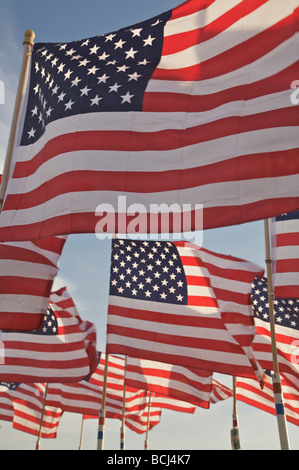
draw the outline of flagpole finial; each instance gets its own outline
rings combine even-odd
[[[29,29],[27,30],[26,30],[24,34],[24,38],[23,45],[27,44],[31,46],[33,46],[34,42],[35,34],[33,30]]]

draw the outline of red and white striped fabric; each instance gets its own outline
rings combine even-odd
[[[86,380],[77,383],[61,384],[50,384],[48,388],[47,399],[47,404],[53,406],[62,408],[65,411],[73,412],[98,418],[102,403],[104,379],[104,372],[106,355],[101,353],[98,365],[94,373]],[[122,419],[125,364],[124,358],[109,356],[108,361],[108,366],[106,390],[106,418]],[[125,406],[125,417],[126,425],[136,432],[141,433],[145,432],[146,428],[148,409],[148,403],[149,399],[146,391],[136,389],[132,387],[126,387]],[[161,407],[155,405],[150,411],[150,423],[151,427],[155,425],[160,421],[161,415]]]
[[[212,374],[210,371],[198,370],[180,366],[142,359],[136,358],[128,357],[126,370],[125,383],[130,386],[146,390],[178,399],[204,408],[209,408],[211,387],[212,383]]]
[[[133,203],[142,204],[148,215],[157,211],[150,206],[178,204],[177,212],[196,215],[196,205],[202,204],[204,228],[232,225],[274,216],[297,209],[299,204],[298,109],[291,102],[290,84],[298,74],[297,2],[276,0],[189,0],[169,12],[160,41],[152,34],[152,48],[142,42],[138,52],[152,50],[163,43],[156,68],[146,80],[138,109],[132,107],[126,112],[112,107],[100,112],[104,93],[114,84],[104,81],[115,71],[110,68],[99,80],[98,87],[93,83],[93,97],[88,96],[89,111],[72,114],[78,95],[69,78],[80,74],[81,103],[88,93],[88,81],[98,69],[98,60],[93,47],[86,47],[86,41],[76,41],[62,46],[53,43],[34,45],[32,68],[49,109],[43,111],[44,134],[37,136],[34,118],[38,116],[39,100],[28,105],[25,135],[30,144],[17,147],[14,172],[9,182],[0,221],[0,241],[25,240],[69,233],[94,232],[96,225],[99,231],[124,232],[136,214],[129,214],[126,224],[125,214]],[[59,93],[67,86],[68,103],[60,103],[65,115],[48,123],[58,98],[52,92],[60,76]],[[55,61],[69,68],[69,74],[56,74],[51,89],[48,85]],[[113,34],[131,41],[134,30],[125,28]],[[89,61],[89,68],[78,66],[72,55],[76,49],[81,61]],[[153,20],[134,26],[149,33],[149,26],[154,27]],[[133,77],[141,73],[137,60],[131,62]],[[132,95],[124,95],[121,87],[119,99],[131,103]],[[90,44],[99,48],[99,37],[89,39]],[[126,197],[125,208],[119,203],[119,193]],[[108,45],[112,35],[106,35],[102,50]],[[111,216],[98,224],[106,211]],[[96,214],[96,207],[102,203],[106,206]],[[124,215],[115,225],[115,214]]]
[[[299,298],[299,210],[294,212],[282,215],[271,220],[270,228],[271,232],[271,255],[273,262],[273,280],[274,294],[276,298]]]
[[[233,396],[233,391],[228,387],[213,379],[212,390],[210,399],[212,404],[215,404],[219,402],[227,399]]]
[[[96,336],[95,325],[89,322],[83,321],[78,316],[74,316],[59,306],[59,299],[64,302],[66,298],[66,290],[62,291],[62,298],[59,295],[61,291],[59,289],[50,298],[50,306],[41,329],[30,333],[0,332],[0,339],[3,345],[4,357],[0,367],[0,376],[3,381],[10,382],[19,382],[23,383],[44,381],[51,382],[73,382],[82,380],[88,376],[95,370],[97,363]]]
[[[12,402],[9,393],[8,388],[8,384],[6,384],[2,382],[0,382],[0,420],[8,421],[12,422],[14,412]]]
[[[39,432],[43,408],[45,389],[46,391],[46,384],[38,383],[34,384],[20,384],[15,390],[11,390],[10,394],[14,409],[13,424],[13,428],[37,436]],[[61,409],[49,406],[45,406],[41,432],[41,438],[56,438],[58,426],[63,412]]]
[[[43,322],[45,313],[47,309],[49,298],[51,292],[53,281],[58,271],[57,264],[67,238],[65,237],[54,237],[32,242],[22,242],[0,243],[0,330],[29,331],[39,328]]]
[[[253,379],[243,379],[238,378],[236,388],[236,398],[241,401],[267,412],[276,415],[273,388],[271,379],[265,383],[264,389],[261,389],[257,381]],[[282,376],[281,377],[282,391],[283,395],[286,420],[298,426],[299,426],[299,392],[295,387]]]
[[[185,304],[154,300],[136,298],[137,288],[127,294],[120,283],[120,265],[126,262],[122,255],[132,242],[135,253],[145,249],[142,255],[145,260],[157,249],[154,242],[147,242],[144,249],[144,242],[115,240],[113,244],[112,257],[113,263],[111,273],[107,333],[107,352],[199,369],[214,371],[231,375],[256,376],[262,381],[263,372],[254,359],[250,347],[254,334],[254,325],[251,308],[251,286],[253,279],[261,273],[261,268],[251,263],[228,256],[220,255],[198,247],[188,242],[158,242],[162,253],[151,260],[155,267],[154,277],[163,276],[164,268],[161,258],[166,256],[163,250],[176,250],[172,255],[176,257],[175,266],[183,272],[180,285],[186,284],[186,297]],[[163,284],[157,282],[157,288]],[[126,263],[122,269],[126,270]]]
[[[153,406],[164,409],[168,409],[173,411],[194,414],[196,408],[197,407],[192,404],[166,395],[162,395],[157,393],[153,393],[151,397],[151,407],[153,404]]]

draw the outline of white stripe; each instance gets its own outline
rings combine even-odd
[[[277,235],[281,234],[290,233],[299,233],[299,219],[289,219],[291,220],[278,221],[274,221],[276,232]]]
[[[27,261],[11,260],[4,259],[6,260],[0,260],[0,270],[1,274],[0,279],[9,276],[14,276],[18,277],[31,278],[39,280],[52,280],[57,273],[57,269],[51,266],[38,263],[31,263]],[[0,297],[4,294],[0,294]]]
[[[165,203],[170,206],[175,200],[183,209],[183,204],[191,204],[193,210],[197,204],[204,204],[204,208],[214,207],[242,205],[270,199],[279,199],[283,197],[298,197],[299,175],[286,176],[262,179],[211,184],[197,188],[174,191],[147,194],[126,193],[126,210],[130,205],[138,203],[143,205],[149,213],[151,204],[159,205]],[[118,209],[118,198],[121,194],[114,191],[89,191],[87,192],[75,192],[60,195],[46,202],[29,209],[7,210],[1,213],[2,226],[26,225],[69,213],[69,208],[72,207],[72,213],[95,213],[97,206],[102,203],[113,205],[113,215]],[[213,193],[214,199],[210,200]]]
[[[211,5],[206,8],[192,14],[183,17],[171,19],[166,23],[164,30],[164,35],[165,37],[186,32],[198,29],[202,26],[208,25],[220,17],[229,10],[235,6],[241,3],[241,0],[221,0],[221,2],[215,2]]]
[[[277,260],[298,259],[298,272],[299,270],[299,246],[297,245],[290,245],[286,246],[280,246],[276,248],[276,258]],[[297,229],[298,231],[298,226]]]
[[[243,85],[248,85],[250,78],[250,84],[272,76],[283,70],[293,64],[297,63],[298,57],[298,49],[299,33],[295,33],[293,37],[285,41],[272,51],[258,59],[252,63],[239,68],[237,74],[235,70],[227,73],[196,82],[180,82],[163,80],[151,79],[148,84],[146,91],[153,92],[172,92],[205,95],[213,94],[231,88]]]
[[[127,308],[133,308],[137,310],[144,310],[152,312],[158,312],[162,314],[166,314],[178,315],[178,317],[182,317],[183,315],[190,316],[196,316],[203,315],[208,316],[211,318],[220,318],[219,308],[213,307],[208,307],[194,306],[171,304],[150,301],[135,299],[131,299],[123,297],[119,297],[110,295],[109,298],[109,305]]]
[[[219,330],[214,328],[189,326],[185,325],[184,326],[167,323],[165,317],[161,317],[161,322],[153,322],[134,318],[134,320],[124,316],[118,317],[109,312],[108,325],[111,326],[120,326],[123,328],[132,328],[137,331],[139,330],[145,332],[145,331],[154,332],[167,335],[168,339],[167,341],[171,342],[171,336],[179,336],[183,338],[204,339],[208,339],[216,341],[225,341],[231,344],[237,344],[225,328]],[[183,349],[188,348],[185,345]]]
[[[186,360],[186,358],[195,359],[205,361],[213,361],[219,364],[233,364],[246,367],[251,367],[251,366],[246,356],[241,354],[227,353],[223,351],[219,355],[219,351],[195,349],[193,348],[183,348],[176,345],[174,346],[170,344],[167,345],[167,351],[165,354],[165,345],[155,342],[130,338],[130,342],[128,345],[128,338],[119,335],[109,334],[107,336],[107,345],[115,344],[121,346],[128,346],[137,350],[139,355],[143,351],[159,353],[162,359],[166,353],[178,358],[175,362],[179,364],[182,357]]]
[[[193,66],[213,58],[220,54],[229,50],[241,44],[245,41],[255,36],[261,32],[274,25],[282,19],[293,13],[293,6],[289,3],[282,5],[281,0],[273,0],[263,5],[246,16],[242,18],[226,29],[224,33],[220,33],[210,39],[176,53],[170,55],[162,56],[160,63],[158,65],[158,69],[170,69],[183,68]]]
[[[21,313],[40,314],[44,309],[45,313],[47,308],[48,303],[48,299],[44,297],[24,294],[20,295],[16,294],[0,294],[0,298],[1,310],[3,312]]]

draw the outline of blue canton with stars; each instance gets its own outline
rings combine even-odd
[[[187,285],[186,278],[181,260],[179,254],[175,245],[171,242],[145,241],[138,241],[116,239],[112,243],[111,271],[110,276],[110,295],[159,302],[183,305],[187,305]]]
[[[57,319],[55,314],[50,306],[48,306],[47,312],[44,318],[43,324],[42,325],[39,329],[32,331],[33,334],[44,335],[58,335],[59,333],[58,328],[58,324]]]
[[[0,382],[0,393],[3,392],[10,390],[12,391],[17,390],[18,386],[19,388],[20,383],[16,383]]]
[[[283,326],[297,330],[299,329],[299,299],[274,299],[275,321],[277,325]],[[256,279],[253,284],[252,289],[252,300],[254,316],[266,322],[270,322],[269,312],[267,279],[265,277],[261,279]]]
[[[148,82],[155,68],[160,60],[162,50],[164,25],[171,15],[170,11],[152,19],[112,33],[74,42],[56,44],[52,43],[38,43],[33,46],[28,102],[21,141],[21,145],[33,144],[43,134],[47,124],[61,118],[86,113],[114,111],[141,111],[144,92]]]

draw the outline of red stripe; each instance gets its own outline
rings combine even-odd
[[[44,319],[44,314],[36,314],[23,312],[21,313],[0,311],[0,320],[1,330],[6,331],[12,331],[16,332],[23,331],[30,331],[38,329],[42,326]]]
[[[203,185],[226,182],[277,177],[294,174],[299,168],[299,153],[293,149],[287,151],[246,156],[233,158],[228,160],[200,167],[183,170],[182,169],[157,172],[142,172],[90,171],[74,171],[59,175],[43,184],[36,189],[24,194],[8,194],[4,210],[26,209],[44,203],[61,194],[85,191],[119,191],[132,192],[144,194],[171,191],[179,189],[197,188]]]
[[[228,73],[252,63],[263,57],[295,34],[294,19],[294,13],[288,17],[282,20],[275,25],[238,45],[233,47],[226,51],[198,64],[189,67],[173,69],[165,69],[156,67],[151,79],[185,81],[193,81],[204,80],[219,76]]]
[[[100,150],[105,151],[144,151],[148,150],[161,151],[177,149],[227,136],[258,130],[298,125],[298,112],[296,106],[288,108],[275,110],[247,116],[237,116],[220,119],[216,121],[185,129],[171,129],[154,132],[110,131],[87,131],[64,135],[56,137],[46,143],[42,151],[29,161],[16,163],[13,178],[21,178],[33,174],[43,163],[60,154],[76,151]],[[72,172],[69,177],[65,176],[65,186],[72,187]],[[124,180],[128,173],[122,173]]]
[[[276,286],[275,289],[275,297],[278,298],[299,298],[299,286],[297,285],[293,286]]]
[[[39,238],[48,237],[54,235],[72,233],[93,233],[98,230],[100,220],[104,217],[108,225],[104,227],[105,231],[101,229],[100,233],[125,233],[128,226],[137,216],[128,216],[116,213],[109,218],[105,216],[97,216],[93,213],[74,213],[47,219],[43,221],[26,225],[15,225],[10,227],[0,228],[0,237],[4,243],[8,239],[11,241],[20,241],[20,236],[25,240],[32,240]],[[204,209],[203,228],[207,229],[223,226],[239,224],[255,220],[259,220],[276,216],[286,212],[291,212],[298,209],[299,205],[299,197],[290,197],[288,198],[270,199],[247,204],[231,206],[224,206]],[[150,216],[145,214],[144,217],[144,224],[149,229],[151,225]],[[197,229],[194,222],[194,211],[192,211],[192,219],[191,230]],[[164,226],[159,224],[155,229],[154,233],[163,233],[160,228]],[[170,221],[169,229],[170,233],[173,231],[173,223]],[[139,216],[142,218],[143,214]]]
[[[197,44],[202,43],[220,34],[233,24],[250,13],[258,8],[262,5],[268,2],[268,0],[251,0],[250,3],[246,0],[243,1],[210,23],[201,28],[197,28],[196,30],[174,34],[170,36],[166,36],[163,43],[162,56],[168,55],[180,51]],[[208,5],[203,6],[205,7],[194,9],[194,2],[192,5],[192,9],[187,15],[195,13],[208,6]],[[169,21],[175,19],[174,15]]]
[[[116,306],[111,304],[112,300],[110,300],[109,309],[109,315],[112,315],[122,317],[127,317],[131,319],[137,319],[145,321],[167,324],[172,325],[180,325],[199,328],[206,328],[218,330],[226,330],[226,329],[221,318],[209,318],[197,316],[189,316],[185,314],[180,315],[176,315],[169,313],[163,313],[148,311],[144,309],[128,308]],[[171,311],[171,304],[168,305]]]
[[[21,295],[25,295],[40,296],[45,297],[45,299],[49,296],[53,282],[53,280],[47,280],[32,278],[26,277],[28,278],[13,276],[0,276],[0,295],[6,295],[10,294]]]
[[[276,245],[277,247],[294,246],[299,246],[299,227],[297,233],[287,233],[277,234],[276,237]]]
[[[196,95],[182,94],[170,92],[154,92],[146,91],[143,101],[143,111],[152,112],[202,112],[216,108],[227,103],[239,101],[247,101],[264,96],[269,96],[269,100],[271,94],[283,91],[288,90],[295,74],[296,75],[298,67],[297,62],[289,67],[281,71],[274,75],[250,84],[236,86],[231,88],[205,95]]]
[[[49,259],[35,252],[25,248],[21,247],[0,244],[0,259],[13,260],[31,263],[34,264],[43,264],[41,265],[56,267]]]
[[[237,375],[241,377],[245,376],[253,377],[255,376],[251,367],[245,368],[247,367],[231,364],[222,364],[218,362],[214,362],[209,360],[199,361],[191,356],[188,360],[188,365],[191,367],[204,369],[209,370],[216,370],[222,373],[230,375]],[[112,353],[124,355],[135,356],[140,357],[141,352],[143,359],[156,360],[152,352],[144,350],[141,351],[138,349],[127,346],[122,346],[117,344],[109,343],[107,345],[107,353]],[[184,358],[178,355],[159,353],[160,359],[164,362],[170,363],[174,363],[185,366]]]
[[[299,269],[299,262],[298,258],[296,259],[287,259],[277,260],[276,263],[276,273],[284,273],[289,272],[298,273]]]

